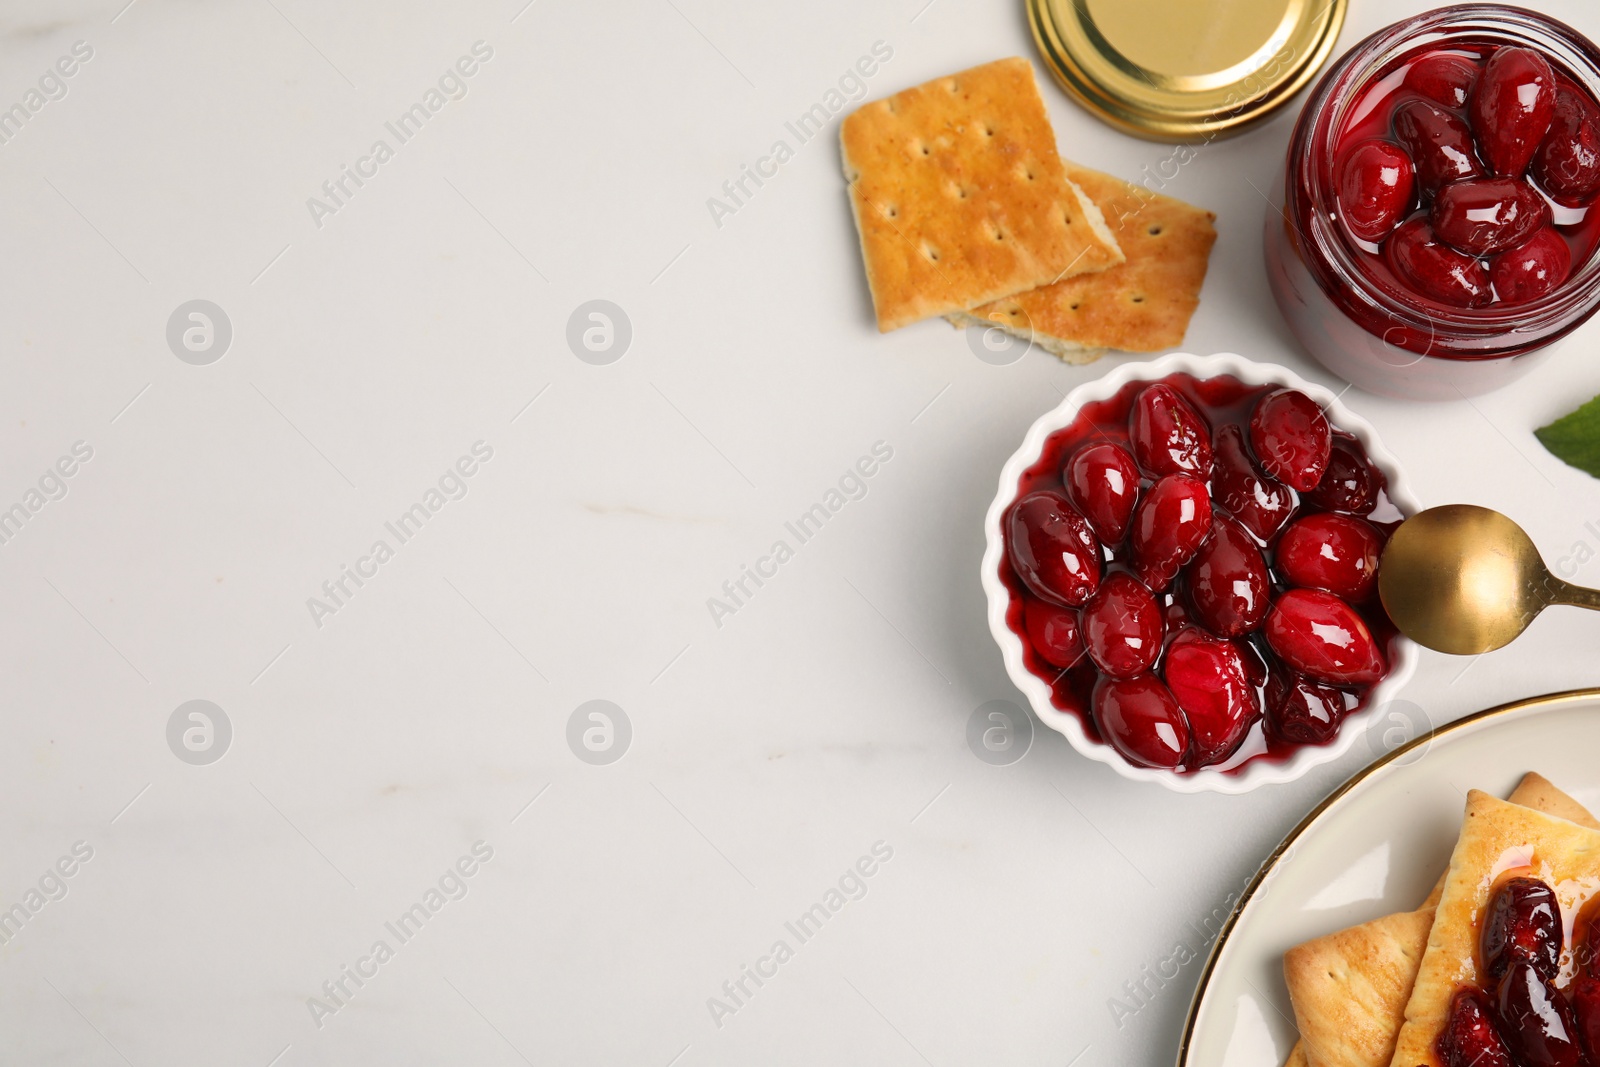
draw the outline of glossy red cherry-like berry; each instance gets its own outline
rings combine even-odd
[[[1451,247],[1439,239],[1426,218],[1419,216],[1401,225],[1384,245],[1385,261],[1396,276],[1420,294],[1442,303],[1458,307],[1472,308],[1485,306],[1493,300],[1489,270],[1486,264]]]
[[[1269,670],[1264,651],[1255,642],[1247,640],[1236,640],[1232,643],[1239,651],[1251,684],[1259,689],[1265,686],[1268,680]]]
[[[1213,500],[1264,543],[1270,541],[1295,512],[1296,496],[1290,488],[1261,472],[1246,448],[1243,430],[1238,425],[1228,424],[1216,436],[1215,457],[1211,487]]]
[[[1030,599],[1025,601],[1023,613],[1024,626],[1030,644],[1037,654],[1048,663],[1061,668],[1071,667],[1083,658],[1085,649],[1081,638],[1078,612],[1074,609],[1059,606],[1040,600]]]
[[[1514,1058],[1534,1067],[1579,1067],[1581,1055],[1576,1022],[1571,1006],[1564,995],[1528,962],[1513,962],[1499,981],[1496,1014],[1501,1024],[1501,1033]]]
[[[1320,590],[1290,589],[1280,595],[1269,612],[1263,629],[1272,651],[1289,666],[1314,680],[1333,685],[1355,685],[1376,683],[1387,671],[1384,656],[1370,630],[1357,612],[1338,597]]]
[[[1335,434],[1331,446],[1328,467],[1317,487],[1305,496],[1307,501],[1318,508],[1358,515],[1368,515],[1377,504],[1378,494],[1383,483],[1382,476],[1373,466],[1358,442],[1347,436]]]
[[[1155,482],[1146,492],[1135,510],[1130,537],[1134,569],[1139,578],[1155,592],[1164,591],[1184,564],[1190,560],[1208,535],[1212,524],[1212,507],[1205,483],[1187,474],[1169,474]]]
[[[1572,935],[1573,962],[1577,971],[1600,980],[1600,897],[1592,897],[1580,911],[1574,923]]]
[[[1197,552],[1186,570],[1186,583],[1195,621],[1215,635],[1226,638],[1238,637],[1257,629],[1270,606],[1270,585],[1265,560],[1257,545],[1238,523],[1218,515],[1208,539]]]
[[[1456,109],[1464,108],[1470,97],[1470,91],[1478,76],[1479,70],[1478,64],[1462,56],[1440,53],[1420,59],[1407,72],[1403,83],[1404,87],[1412,90],[1447,108]]]
[[[1586,974],[1579,974],[1573,980],[1567,991],[1568,999],[1572,1006],[1579,1035],[1579,1040],[1592,1062],[1600,1051],[1600,979]]]
[[[1130,679],[1103,678],[1096,684],[1092,698],[1093,718],[1100,735],[1122,756],[1138,766],[1173,770],[1182,764],[1190,744],[1190,731],[1181,708],[1167,687],[1154,675],[1144,674]]]
[[[1150,589],[1135,577],[1124,572],[1116,572],[1107,576],[1100,588],[1082,609],[1081,620],[1082,637],[1090,658],[1104,675],[1119,678],[1128,678],[1148,670],[1155,661],[1161,650],[1164,628],[1162,611]]]
[[[1486,63],[1469,100],[1469,112],[1482,156],[1494,174],[1505,176],[1521,176],[1552,124],[1556,98],[1556,77],[1547,59],[1537,51],[1525,47],[1509,46],[1498,48]]]
[[[1392,118],[1394,135],[1410,156],[1415,167],[1417,188],[1425,198],[1430,198],[1443,186],[1451,182],[1482,176],[1484,169],[1477,156],[1471,129],[1459,116],[1426,99],[1414,98],[1401,103],[1395,110]]]
[[[1540,879],[1529,877],[1512,877],[1504,880],[1495,888],[1484,914],[1481,932],[1480,951],[1485,973],[1490,980],[1497,981],[1517,962],[1529,963],[1541,977],[1553,982],[1559,971],[1564,939],[1560,905],[1551,887]]]
[[[1534,154],[1531,172],[1543,189],[1559,202],[1576,207],[1600,193],[1600,110],[1587,94],[1569,83],[1558,85],[1551,127]]]
[[[1134,456],[1140,469],[1153,480],[1176,473],[1190,474],[1203,479],[1210,476],[1213,460],[1210,431],[1204,420],[1174,387],[1164,384],[1146,386],[1137,396],[1130,414],[1129,433]]]
[[[1162,672],[1169,690],[1182,708],[1191,730],[1191,764],[1201,766],[1223,761],[1237,749],[1260,714],[1259,699],[1238,647],[1232,642],[1216,639],[1192,627],[1178,633],[1166,650]]]
[[[1494,1022],[1495,1012],[1486,995],[1476,988],[1468,987],[1458,990],[1453,996],[1445,1025],[1435,1042],[1435,1050],[1444,1067],[1514,1067],[1512,1057]]]
[[[1284,388],[1269,393],[1257,402],[1252,412],[1249,425],[1250,443],[1256,457],[1267,474],[1296,490],[1307,491],[1315,488],[1325,473],[1331,449],[1331,429],[1320,408],[1308,397],[1297,390]]]
[[[1062,473],[1067,495],[1089,522],[1103,545],[1115,545],[1123,540],[1138,495],[1139,475],[1133,456],[1119,445],[1103,442],[1083,446],[1074,453]]]
[[[1352,603],[1365,601],[1375,589],[1382,538],[1373,526],[1360,518],[1332,513],[1317,513],[1299,518],[1285,530],[1276,548],[1275,565],[1289,585],[1324,590]]]
[[[1067,608],[1083,604],[1099,585],[1101,562],[1100,546],[1086,519],[1060,494],[1040,490],[1023,498],[1012,507],[1007,524],[1007,550],[1013,570],[1029,591],[1041,599]]]
[[[1429,218],[1436,235],[1456,249],[1474,256],[1491,255],[1522,244],[1533,233],[1551,221],[1549,204],[1529,185],[1517,178],[1481,178],[1453,183],[1439,190]]]
[[[1343,694],[1338,690],[1303,677],[1274,670],[1268,674],[1265,689],[1267,723],[1272,732],[1285,741],[1297,744],[1324,744],[1335,736],[1346,711]]]
[[[1535,233],[1527,242],[1496,257],[1491,267],[1491,280],[1501,301],[1509,305],[1527,303],[1552,293],[1567,279],[1571,268],[1571,254],[1567,243],[1554,228],[1547,227]]]
[[[1342,219],[1355,236],[1369,242],[1381,241],[1404,219],[1413,205],[1415,174],[1411,159],[1400,146],[1390,141],[1373,139],[1360,143],[1346,152],[1338,166],[1338,203]]]

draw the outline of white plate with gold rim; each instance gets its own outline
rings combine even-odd
[[[1178,1067],[1282,1067],[1297,1037],[1281,970],[1282,953],[1296,944],[1373,918],[1418,907],[1448,863],[1471,787],[1506,797],[1526,771],[1537,771],[1594,812],[1600,808],[1600,688],[1535,697],[1476,713],[1419,737],[1364,769],[1316,808],[1275,849],[1246,888],[1213,947],[1192,1002],[1177,1056]]]

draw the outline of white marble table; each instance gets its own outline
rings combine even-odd
[[[1319,798],[1372,757],[1367,744],[1296,783],[1237,798],[1181,796],[1125,782],[1043,730],[1020,762],[992,767],[967,748],[967,721],[986,700],[1018,700],[985,628],[976,566],[997,469],[1033,418],[1107,364],[1072,369],[1040,354],[996,368],[937,321],[880,338],[872,327],[831,129],[802,143],[788,127],[882,41],[871,96],[1032,47],[1017,0],[742,5],[693,0],[320,4],[299,0],[14,0],[0,15],[0,108],[40,103],[1,146],[0,506],[38,504],[1,546],[0,909],[23,905],[0,949],[0,1062],[23,1064],[935,1064],[1169,1063],[1199,964],[1185,961],[1272,844]],[[1600,485],[1544,454],[1530,430],[1600,391],[1593,325],[1524,383],[1473,402],[1421,407],[1352,393],[1429,502],[1474,501],[1514,514],[1567,572],[1600,584]],[[1188,349],[1238,351],[1332,381],[1298,352],[1267,295],[1260,252],[1261,212],[1294,116],[1203,149],[1168,188],[1218,213],[1221,236]],[[1472,664],[1428,655],[1406,695],[1438,723],[1501,700],[1600,681],[1600,618],[1549,613],[1508,651]],[[875,447],[874,473],[832,519],[718,618],[707,607]],[[1173,151],[1114,134],[1047,87],[1064,154],[1131,178]],[[586,363],[568,345],[569,320],[595,299],[621,308],[632,331],[620,360]],[[1340,48],[1423,3],[1356,0]],[[611,702],[610,764],[580,760],[593,700]],[[194,299],[219,307],[232,333],[182,337]],[[735,201],[724,191],[783,139],[792,152]],[[1599,34],[1594,8],[1565,0],[1549,10]],[[1131,1012],[1124,984],[1173,971]]]

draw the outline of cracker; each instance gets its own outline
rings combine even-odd
[[[1516,804],[1599,831],[1600,823],[1584,806],[1537,773],[1529,772],[1523,778],[1516,789],[1508,799],[1510,803]]]
[[[1298,946],[1284,957],[1285,978],[1302,1038],[1295,1047],[1299,1067],[1382,1067],[1389,1063],[1431,927],[1433,916],[1448,873],[1444,873],[1419,911],[1384,917]],[[1509,797],[1509,801],[1600,831],[1600,823],[1586,809],[1543,777],[1529,771]],[[1348,1042],[1343,1038],[1346,1030],[1356,1036]]]
[[[1528,808],[1596,830],[1600,830],[1600,822],[1582,805],[1542,776],[1534,772],[1527,772],[1507,799],[1509,803]],[[1448,869],[1440,877],[1424,904],[1423,908],[1433,908],[1439,903],[1448,875]]]
[[[1284,971],[1309,1065],[1313,1049],[1317,1067],[1377,1067],[1390,1061],[1401,1011],[1410,995],[1434,917],[1432,909],[1394,914],[1297,946],[1284,955]]]
[[[1066,177],[1030,62],[1015,57],[986,64],[864,105],[840,124],[842,160],[879,328],[883,333],[928,317],[976,306],[1065,277],[1106,269],[1122,262],[1122,254],[1094,203],[1074,190]]]
[[[1067,279],[950,317],[957,326],[992,324],[1033,342],[1071,363],[1090,363],[1108,349],[1136,352],[1160,351],[1181,344],[1199,299],[1216,235],[1214,213],[1068,162],[1067,177],[1097,204],[1125,255],[1125,262],[1104,272]]]
[[[1392,1067],[1411,1067],[1434,1062],[1434,1043],[1445,1025],[1453,992],[1463,984],[1477,984],[1476,951],[1478,920],[1500,875],[1513,871],[1540,878],[1553,888],[1564,913],[1576,910],[1600,882],[1600,831],[1497,799],[1475,789],[1469,793],[1461,834],[1453,853],[1444,888],[1391,1060]]]

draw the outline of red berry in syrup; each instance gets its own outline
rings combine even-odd
[[[1103,678],[1096,684],[1092,699],[1094,721],[1101,736],[1126,759],[1138,766],[1172,769],[1182,764],[1190,743],[1190,732],[1181,708],[1167,687],[1154,675],[1144,674],[1130,679]]]
[[[1148,670],[1160,654],[1164,628],[1162,611],[1151,591],[1139,580],[1124,572],[1117,572],[1108,576],[1099,589],[1082,610],[1081,621],[1083,641],[1091,659],[1104,675],[1116,678],[1128,678]]]
[[[1271,540],[1294,513],[1297,500],[1293,491],[1260,471],[1246,448],[1243,429],[1230,423],[1218,431],[1211,489],[1214,501],[1230,513],[1248,530],[1264,542]]]
[[[1039,491],[1024,497],[1013,506],[1008,522],[1007,547],[1013,570],[1030,592],[1044,600],[1068,607],[1082,605],[1099,585],[1101,560],[1100,547],[1088,523],[1063,496],[1049,491]]]
[[[1039,656],[1052,665],[1063,668],[1071,667],[1085,656],[1081,638],[1078,611],[1062,607],[1043,601],[1030,599],[1024,603],[1024,625],[1031,646]]]
[[[1544,56],[1529,48],[1509,46],[1497,49],[1486,63],[1468,103],[1472,125],[1484,159],[1497,176],[1519,176],[1524,173],[1541,141],[1550,129],[1555,108],[1556,84],[1554,72]]]
[[[1370,631],[1358,613],[1337,596],[1317,590],[1290,589],[1280,595],[1269,613],[1264,626],[1266,638],[1273,652],[1289,666],[1315,680],[1334,685],[1374,684],[1387,672],[1384,657]]]
[[[1233,645],[1239,649],[1248,677],[1252,685],[1260,689],[1266,684],[1269,671],[1264,652],[1254,641],[1236,641]]]
[[[1446,1022],[1435,1043],[1435,1051],[1445,1067],[1514,1067],[1510,1053],[1500,1035],[1493,1019],[1494,1011],[1483,991],[1471,987],[1458,990],[1453,996]]]
[[[1478,64],[1465,57],[1441,53],[1429,56],[1417,62],[1408,70],[1404,80],[1404,86],[1447,108],[1460,109],[1466,105],[1479,72]]]
[[[1497,1014],[1505,1041],[1515,1058],[1530,1067],[1579,1067],[1581,1056],[1575,1017],[1564,995],[1527,962],[1516,962],[1511,965],[1498,985]]]
[[[1573,1008],[1580,1043],[1593,1061],[1600,1050],[1600,980],[1583,973],[1574,978],[1567,991],[1568,998]]]
[[[1089,522],[1103,545],[1115,545],[1123,540],[1138,494],[1139,476],[1133,457],[1126,449],[1110,442],[1083,446],[1073,454],[1062,475],[1067,495]]]
[[[1471,130],[1459,116],[1425,99],[1411,99],[1400,104],[1393,113],[1393,129],[1396,138],[1408,152],[1415,166],[1417,187],[1425,199],[1433,196],[1440,187],[1451,182],[1480,176],[1485,172],[1477,156]]]
[[[1340,691],[1297,675],[1287,675],[1281,670],[1270,671],[1265,689],[1267,723],[1272,732],[1285,741],[1298,744],[1324,744],[1335,736],[1345,713],[1344,697]]]
[[[1146,491],[1134,513],[1130,542],[1135,572],[1154,592],[1164,591],[1183,565],[1191,559],[1211,530],[1212,508],[1205,484],[1197,478],[1184,474],[1169,474],[1159,480]]]
[[[1550,222],[1551,212],[1548,203],[1530,186],[1517,178],[1484,178],[1453,183],[1440,190],[1432,208],[1430,220],[1436,235],[1456,249],[1474,256],[1490,255],[1520,245],[1533,233]]]
[[[1331,429],[1320,408],[1306,395],[1294,389],[1278,389],[1260,399],[1253,410],[1249,426],[1251,447],[1266,473],[1296,490],[1308,491],[1316,487],[1326,470],[1331,447]]]
[[[1398,277],[1422,295],[1445,304],[1466,308],[1483,307],[1492,301],[1489,268],[1484,263],[1452,248],[1438,239],[1425,217],[1419,216],[1402,225],[1384,245],[1385,262]]]
[[[1577,971],[1600,980],[1600,896],[1592,897],[1580,911],[1573,928],[1572,939],[1573,963]]]
[[[1257,693],[1249,678],[1243,657],[1234,643],[1213,638],[1192,627],[1181,631],[1167,648],[1162,671],[1169,689],[1183,710],[1190,727],[1193,765],[1200,766],[1223,761],[1235,751],[1260,713]]]
[[[1318,513],[1299,518],[1285,530],[1276,549],[1275,564],[1282,577],[1292,586],[1324,590],[1352,603],[1365,601],[1375,589],[1382,540],[1377,530],[1363,519],[1331,513]]]
[[[1358,442],[1347,436],[1334,434],[1328,466],[1321,483],[1305,497],[1308,502],[1319,508],[1357,515],[1368,515],[1376,505],[1382,481],[1380,473],[1372,466]]]
[[[1410,211],[1413,206],[1415,175],[1411,159],[1400,146],[1385,140],[1368,140],[1349,150],[1339,164],[1338,204],[1345,224],[1356,237],[1369,242],[1380,241],[1391,232]]]
[[[1498,981],[1515,962],[1527,963],[1544,979],[1553,981],[1558,974],[1564,941],[1560,906],[1550,886],[1537,878],[1515,877],[1503,880],[1493,892],[1483,918],[1480,951],[1485,973],[1490,980]]]
[[[1543,189],[1559,202],[1577,207],[1600,191],[1600,109],[1583,91],[1566,82],[1557,88],[1556,101],[1551,128],[1533,156],[1532,173]]]
[[[1491,268],[1491,279],[1496,293],[1502,302],[1512,305],[1530,302],[1554,292],[1569,276],[1571,264],[1571,254],[1566,242],[1554,228],[1546,227],[1533,235],[1527,242],[1496,257]]]
[[[1145,387],[1137,396],[1130,417],[1129,433],[1134,455],[1140,469],[1154,480],[1175,473],[1191,474],[1203,479],[1210,476],[1213,461],[1210,432],[1204,420],[1176,390],[1164,383]]]
[[[1242,527],[1226,517],[1217,516],[1209,538],[1198,551],[1186,570],[1186,582],[1195,621],[1217,636],[1228,638],[1237,637],[1255,630],[1264,618],[1269,607],[1270,587],[1266,565],[1260,549]]]

